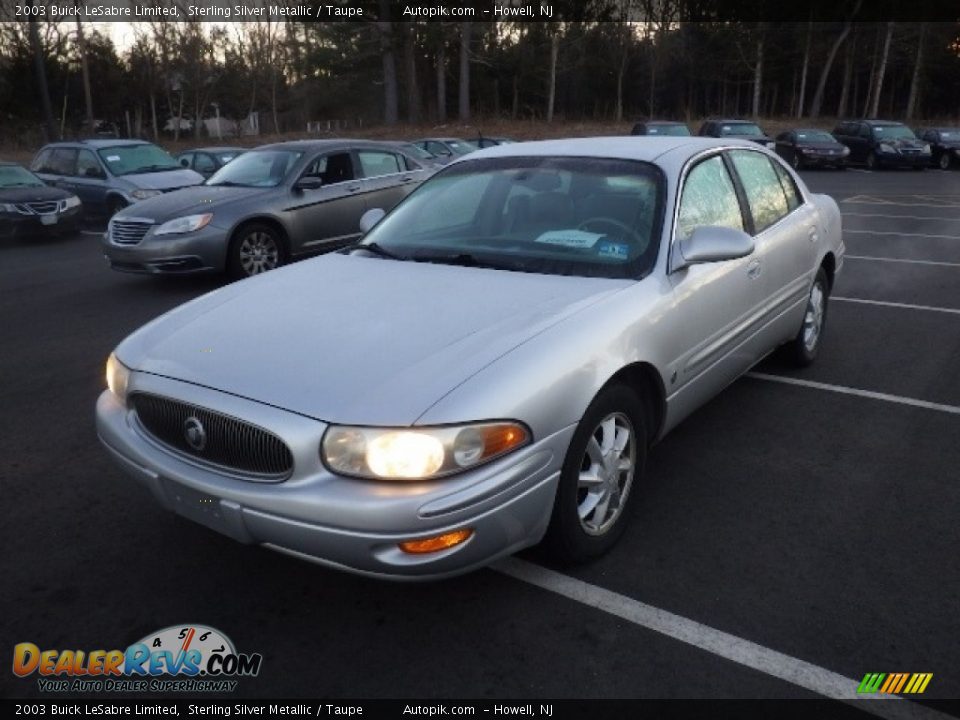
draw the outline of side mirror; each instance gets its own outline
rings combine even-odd
[[[371,230],[386,214],[384,210],[380,208],[371,208],[362,215],[359,222],[360,233],[365,234]]]
[[[294,185],[294,189],[299,191],[314,190],[319,189],[323,184],[322,178],[315,176],[306,176],[299,179]]]
[[[185,168],[189,168],[190,164],[189,160],[186,158],[184,158],[179,161],[180,165]]]
[[[697,227],[690,236],[679,241],[671,262],[671,271],[676,271],[694,264],[716,262],[740,258],[750,255],[755,249],[754,239],[745,232],[731,228],[716,226]]]

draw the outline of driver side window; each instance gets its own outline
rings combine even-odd
[[[310,163],[300,177],[319,177],[326,186],[355,179],[354,178],[353,162],[350,153],[336,153],[320,156]]]
[[[717,155],[699,163],[688,174],[682,191],[677,222],[676,236],[679,241],[690,236],[697,227],[718,226],[744,230],[743,218],[738,198],[732,181],[721,156]]]

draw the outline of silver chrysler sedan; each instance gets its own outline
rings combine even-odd
[[[775,154],[754,143],[730,139],[630,137],[546,141],[492,147],[456,161],[417,188],[389,214],[369,210],[361,223],[367,233],[360,245],[224,287],[159,317],[123,341],[107,360],[107,389],[97,403],[98,435],[119,464],[167,508],[235,539],[342,569],[386,579],[435,578],[462,573],[541,541],[560,559],[576,563],[601,554],[613,545],[631,517],[631,502],[644,492],[643,472],[649,446],[766,355],[779,347],[800,366],[813,362],[821,345],[830,291],[843,259],[840,212],[832,198],[813,194]]]

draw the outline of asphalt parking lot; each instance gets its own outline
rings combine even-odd
[[[871,672],[933,672],[925,698],[960,698],[960,362],[960,172],[804,172],[811,189],[832,194],[843,210],[848,259],[832,295],[826,339],[816,365],[799,372],[767,360],[682,424],[654,450],[633,519],[619,546],[598,562],[579,568],[550,568],[532,551],[470,576],[435,584],[397,585],[351,577],[230,540],[162,510],[112,463],[96,439],[92,409],[103,384],[103,362],[116,343],[147,320],[225,282],[217,278],[153,279],[114,273],[105,266],[94,231],[59,240],[0,245],[2,464],[0,650],[26,640],[50,648],[123,647],[157,629],[180,623],[203,623],[223,630],[241,650],[265,655],[261,675],[240,683],[239,697],[442,698],[815,698]],[[0,672],[0,696],[39,697],[37,685]]]

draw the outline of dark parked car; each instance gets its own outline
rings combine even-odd
[[[960,128],[951,127],[924,128],[917,132],[920,139],[930,144],[931,150],[931,161],[936,167],[945,170],[960,163]]]
[[[177,189],[202,183],[204,177],[192,170],[181,167],[166,151],[151,143],[135,140],[100,139],[74,142],[60,142],[47,145],[33,159],[30,169],[47,183],[76,194],[82,200],[86,213],[112,215],[131,204]]]
[[[516,143],[516,141],[510,138],[502,137],[479,136],[474,142],[479,148],[485,148],[500,145]]]
[[[245,148],[235,147],[206,147],[187,150],[174,157],[182,167],[191,169],[208,178],[233,159],[247,151]]]
[[[475,143],[458,138],[426,138],[414,141],[411,143],[433,154],[441,164],[446,164],[459,157],[475,151],[480,148]]]
[[[795,129],[779,134],[776,139],[776,152],[787,161],[796,169],[810,166],[821,167],[829,166],[845,170],[847,157],[851,154],[849,148],[839,142],[828,132],[817,129]]]
[[[739,119],[707,119],[701,127],[697,135],[718,138],[735,138],[748,140],[764,146],[771,150],[775,148],[775,144],[772,138],[768,137],[764,131],[751,121]]]
[[[76,195],[63,189],[47,186],[41,179],[18,164],[0,161],[0,238],[22,237],[34,235],[75,234],[82,209],[82,203]]]
[[[341,248],[360,238],[360,217],[370,208],[390,209],[433,172],[387,143],[345,140],[279,142],[250,150],[222,168],[201,187],[156,197],[124,210],[112,218],[103,241],[104,252],[112,268],[123,271],[155,274],[225,271],[238,278],[262,273],[298,257]]]
[[[674,121],[638,121],[634,125],[631,131],[631,135],[668,136],[690,136],[691,134],[688,126],[684,122]]]
[[[931,150],[929,144],[917,138],[910,128],[899,122],[872,119],[847,121],[840,122],[833,132],[834,137],[850,148],[849,162],[864,163],[871,170],[886,167],[911,167],[918,170],[926,168],[931,160]]]

